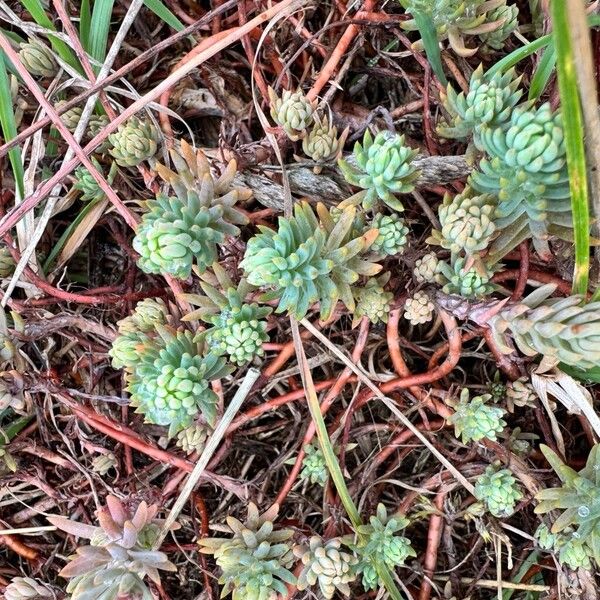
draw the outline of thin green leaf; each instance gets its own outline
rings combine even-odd
[[[7,427],[3,429],[4,434],[11,440],[18,435],[18,433],[24,429],[29,423],[33,419],[34,415],[27,415],[17,419],[10,423]]]
[[[38,25],[42,26],[53,31],[57,31],[51,19],[48,17],[40,0],[20,0],[22,4],[31,15]],[[53,48],[60,57],[68,64],[81,73],[83,72],[80,64],[76,56],[66,43],[54,36],[50,35],[48,37]]]
[[[571,197],[571,201],[574,229],[575,253],[575,264],[573,282],[573,293],[587,294],[589,271],[590,247],[590,224],[587,177],[584,141],[584,129],[579,90],[577,83],[572,42],[568,18],[568,7],[566,2],[555,1],[550,4],[553,27],[553,36],[557,57],[557,71],[563,121]]]
[[[552,35],[548,34],[537,39],[515,50],[497,62],[485,72],[490,78],[497,73],[504,72],[513,67],[521,61],[541,49],[553,43],[552,39]],[[594,27],[600,25],[600,15],[589,15],[588,20],[590,27]]]
[[[4,138],[7,142],[17,136],[17,127],[13,107],[9,76],[6,67],[4,54],[0,54],[0,124]],[[24,172],[20,147],[15,147],[8,153],[16,185],[16,190],[21,199],[24,197]]]
[[[433,71],[442,85],[446,86],[448,82],[444,73],[442,64],[440,47],[434,22],[431,14],[414,11],[412,14],[419,31],[427,57]]]
[[[89,54],[90,50],[90,43],[91,13],[90,0],[82,0],[80,9],[79,30],[79,36],[83,47]]]
[[[149,9],[167,24],[177,31],[182,31],[185,27],[184,25],[161,0],[144,0],[144,5]]]
[[[545,89],[554,70],[556,63],[556,53],[554,45],[550,44],[545,50],[534,74],[531,80],[528,98],[531,100],[537,100],[541,95]]]
[[[332,481],[347,514],[353,526],[359,537],[361,536],[359,529],[362,524],[359,512],[351,496],[333,448],[323,416],[311,372],[300,338],[296,321],[291,317],[292,328],[298,361],[301,369],[301,376],[307,396],[307,400],[310,414],[315,426],[317,437]],[[390,571],[384,563],[376,563],[377,574],[384,584],[386,591],[393,600],[403,600]]]
[[[108,36],[114,4],[114,0],[95,0],[93,6],[90,30],[89,35],[89,49],[85,48],[91,56],[96,60],[100,62],[104,61],[106,54]]]
[[[559,364],[559,369],[574,378],[580,381],[600,383],[600,366],[592,368],[594,369],[583,370],[561,363]]]

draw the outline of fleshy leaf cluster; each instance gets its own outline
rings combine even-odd
[[[163,165],[157,164],[156,169],[161,178],[171,187],[175,195],[170,196],[160,193],[145,203],[148,210],[143,216],[133,242],[133,247],[140,254],[139,265],[146,273],[167,274],[180,279],[189,278],[194,264],[201,273],[218,258],[217,247],[225,241],[226,236],[237,236],[240,232],[238,225],[248,223],[247,217],[234,207],[238,201],[249,198],[251,194],[249,190],[232,186],[236,170],[236,161],[231,161],[222,175],[217,180],[211,175],[209,163],[201,151],[194,151],[190,145],[182,140],[180,152],[172,151],[171,156],[178,172],[172,171]]]
[[[163,521],[156,518],[158,506],[140,502],[135,511],[131,511],[116,497],[108,495],[105,506],[97,511],[98,526],[73,521],[61,516],[48,517],[49,522],[59,529],[77,537],[89,539],[91,544],[78,547],[75,554],[59,574],[70,580],[67,589],[73,600],[87,600],[98,598],[113,600],[129,595],[151,600],[153,596],[145,580],[147,578],[160,585],[160,571],[176,572],[176,568],[163,553],[152,549]]]
[[[308,203],[302,202],[294,206],[294,216],[290,218],[280,217],[278,231],[259,225],[260,233],[249,240],[241,266],[249,283],[254,286],[269,289],[262,297],[263,301],[278,300],[277,313],[286,312],[300,319],[305,316],[312,304],[319,302],[321,319],[326,319],[330,317],[338,301],[342,301],[351,312],[356,308],[351,286],[357,282],[361,276],[374,276],[382,267],[363,256],[378,235],[377,230],[371,230],[361,235],[356,235],[353,226],[356,210],[352,207],[346,208],[336,220],[322,204],[317,207],[318,217]]]

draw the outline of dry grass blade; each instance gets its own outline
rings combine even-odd
[[[250,367],[222,418],[217,425],[193,470],[189,475],[182,490],[169,513],[155,542],[154,548],[158,549],[173,525],[201,477],[230,425],[260,374],[258,370]]]

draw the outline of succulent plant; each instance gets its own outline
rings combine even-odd
[[[534,536],[536,541],[540,548],[544,550],[549,551],[553,550],[559,538],[559,534],[553,534],[545,523],[541,523],[538,527],[535,532]]]
[[[467,443],[471,441],[479,441],[485,439],[496,440],[496,435],[504,430],[506,423],[503,419],[505,411],[498,407],[486,404],[491,398],[491,394],[486,394],[469,399],[469,391],[465,387],[461,392],[459,402],[454,406],[455,412],[448,418],[448,422],[454,426],[456,438],[461,438],[463,443]]]
[[[58,72],[59,67],[50,48],[38,40],[30,38],[28,42],[20,44],[19,58],[21,62],[30,74],[36,77],[54,77]]]
[[[54,598],[55,596],[51,589],[39,581],[29,577],[14,577],[5,589],[3,596],[4,600],[39,600],[45,598]]]
[[[9,277],[13,274],[16,264],[8,248],[4,246],[0,247],[0,277],[5,278]]]
[[[285,89],[280,99],[273,89],[269,86],[268,91],[271,108],[270,113],[273,119],[285,132],[292,141],[296,141],[305,135],[307,130],[313,123],[316,103],[307,99],[301,89],[294,92]]]
[[[158,193],[155,199],[148,200],[146,205],[149,210],[143,216],[133,242],[133,247],[141,256],[138,265],[147,273],[165,273],[180,279],[189,278],[194,262],[200,273],[217,260],[217,245],[223,243],[227,235],[236,237],[240,232],[238,225],[247,223],[247,217],[234,207],[240,199],[247,199],[252,193],[248,190],[231,186],[237,169],[235,161],[230,162],[222,176],[215,181],[211,175],[209,164],[201,151],[194,151],[190,145],[182,140],[180,152],[172,151],[171,156],[178,172],[174,172],[158,163],[155,168],[158,173],[174,190],[176,196],[168,196]]]
[[[118,333],[109,352],[115,369],[124,368],[131,370],[139,361],[141,352],[145,346],[154,335],[157,325],[165,324],[169,321],[168,310],[166,305],[162,299],[147,298],[139,302],[131,315],[117,322]]]
[[[486,468],[485,472],[478,477],[475,486],[474,494],[477,499],[484,502],[487,508],[492,515],[496,517],[507,517],[513,514],[516,503],[524,497],[518,486],[516,480],[509,469],[498,469],[492,465]]]
[[[370,278],[364,287],[357,288],[353,291],[356,302],[356,306],[353,312],[353,326],[358,324],[363,317],[367,317],[374,325],[380,322],[386,323],[394,296],[392,292],[386,292],[384,287],[389,280],[391,274],[387,273],[378,278]]]
[[[108,115],[102,115],[92,114],[89,119],[86,134],[86,140],[89,141],[104,130],[110,121]],[[94,153],[104,154],[111,146],[110,142],[107,137],[99,146],[95,148]]]
[[[218,582],[223,585],[221,598],[232,592],[232,600],[274,600],[278,594],[287,598],[286,583],[295,584],[296,579],[290,570],[295,560],[289,542],[294,532],[288,529],[274,530],[273,520],[277,517],[278,505],[259,516],[257,506],[250,502],[248,510],[248,517],[244,523],[230,516],[226,518],[229,531],[233,534],[233,538],[204,538],[199,540],[201,552],[214,555],[217,564],[223,572]]]
[[[211,431],[205,424],[195,423],[181,430],[177,435],[176,445],[182,449],[186,454],[197,453],[201,453],[204,449],[207,440]]]
[[[432,320],[435,307],[426,292],[421,291],[416,291],[412,297],[407,299],[404,306],[404,318],[408,320],[412,325],[417,325],[426,323]]]
[[[409,193],[414,189],[414,181],[419,177],[419,172],[412,163],[418,152],[405,145],[403,136],[386,131],[379,132],[374,139],[366,129],[362,143],[356,142],[353,153],[355,165],[341,158],[338,162],[339,167],[346,180],[351,184],[364,190],[361,197],[363,208],[368,209],[378,206],[380,200],[394,210],[399,211],[405,210],[402,204],[394,194]]]
[[[532,385],[529,381],[527,377],[522,377],[514,381],[509,382],[506,387],[506,395],[507,405],[510,412],[514,412],[514,407],[527,407],[531,408],[536,406],[538,399],[538,397]]]
[[[119,166],[127,167],[137,166],[141,163],[154,157],[158,148],[157,144],[159,139],[159,134],[155,126],[148,120],[143,120],[133,115],[127,122],[121,124],[116,131],[108,136],[108,140],[112,146],[109,151]]]
[[[438,264],[437,270],[441,280],[445,284],[442,289],[445,293],[461,295],[465,298],[475,298],[488,295],[496,289],[495,285],[491,283],[493,272],[480,260],[471,261],[470,257],[459,257],[452,255],[450,264],[441,260]]]
[[[409,539],[397,533],[408,527],[409,521],[405,517],[398,515],[388,516],[385,506],[380,503],[377,507],[376,515],[371,516],[368,524],[357,527],[357,533],[363,538],[352,546],[359,558],[357,572],[362,575],[362,583],[365,590],[376,589],[380,584],[376,564],[382,564],[391,569],[403,565],[408,557],[416,556],[416,552],[412,547]]]
[[[351,554],[341,550],[341,539],[335,538],[325,541],[317,536],[312,536],[309,541],[308,545],[294,547],[294,554],[301,559],[304,566],[298,578],[297,589],[302,591],[318,583],[321,592],[326,600],[332,599],[337,590],[346,596],[350,596],[350,589],[348,584],[356,579],[356,575],[354,567],[358,561],[356,557]]]
[[[440,277],[438,271],[439,261],[436,255],[432,253],[427,253],[415,262],[413,273],[416,281],[420,283],[431,283],[438,282]]]
[[[338,139],[338,130],[327,117],[320,117],[316,112],[313,116],[314,124],[312,128],[307,135],[303,138],[302,147],[304,154],[316,162],[324,163],[338,159],[341,154],[348,132],[346,129]]]
[[[445,137],[463,139],[473,135],[476,146],[480,146],[478,135],[482,126],[501,127],[509,121],[512,112],[522,97],[522,92],[519,88],[521,77],[516,78],[514,69],[501,73],[497,73],[490,77],[480,65],[471,76],[468,93],[457,93],[449,83],[444,99],[444,106],[450,115],[451,119],[447,124],[441,125],[437,128],[439,134]]]
[[[502,256],[531,235],[536,249],[543,256],[549,255],[547,239],[549,233],[569,238],[572,232],[572,218],[570,210],[570,195],[562,119],[560,112],[553,112],[549,104],[545,104],[534,110],[525,104],[512,111],[510,120],[503,128],[483,126],[480,131],[480,142],[488,157],[481,160],[479,167],[470,177],[470,185],[479,192],[496,194],[498,198],[495,220],[496,227],[501,232],[490,251],[492,256]]]
[[[377,212],[370,227],[378,230],[378,235],[371,246],[371,250],[382,256],[391,256],[401,254],[405,249],[408,239],[407,235],[409,230],[404,221],[398,214],[386,215]]]
[[[92,464],[92,470],[100,475],[104,475],[117,466],[117,461],[115,456],[113,452],[109,452],[105,454],[99,454],[93,459]]]
[[[464,252],[468,255],[472,255],[487,248],[496,230],[494,220],[497,202],[496,198],[490,194],[476,195],[471,188],[467,187],[464,191],[452,198],[447,193],[438,209],[441,230],[433,230],[431,237],[426,241],[431,244],[438,244],[456,254]]]
[[[557,542],[558,550],[558,558],[560,563],[565,565],[572,569],[576,569],[580,568],[588,570],[592,570],[592,563],[590,559],[590,550],[582,539],[575,533],[569,536],[561,536]]]
[[[78,125],[82,115],[83,109],[79,106],[75,106],[60,114],[60,119],[65,126],[70,132],[74,132]],[[66,104],[66,100],[61,100],[57,102],[55,108],[59,109]]]
[[[561,480],[562,487],[542,489],[535,495],[538,503],[534,511],[538,514],[544,514],[554,510],[563,510],[562,514],[555,521],[551,529],[551,533],[560,533],[570,527],[578,526],[577,534],[581,540],[589,544],[592,555],[600,566],[600,445],[595,445],[591,450],[584,468],[578,472],[565,464],[555,452],[545,445],[540,445],[540,449]]]
[[[492,401],[495,403],[499,403],[505,398],[507,390],[507,386],[501,379],[499,371],[496,371],[493,380],[490,381],[487,386],[488,392],[491,396]]]
[[[158,511],[157,505],[149,506],[142,501],[135,511],[129,511],[121,501],[112,495],[106,498],[106,506],[96,511],[99,527],[74,521],[61,516],[47,517],[51,524],[72,535],[91,540],[90,545],[78,547],[70,561],[60,572],[61,576],[71,580],[66,589],[72,600],[87,600],[91,598],[101,598],[105,600],[116,600],[128,595],[148,599],[153,597],[144,579],[148,576],[153,582],[160,583],[160,570],[175,572],[176,568],[163,552],[152,550],[163,521],[155,518]]]
[[[460,56],[467,57],[471,56],[477,52],[478,47],[465,47],[465,36],[478,36],[481,41],[494,49],[511,34],[517,26],[516,17],[511,13],[505,15],[500,9],[506,6],[507,0],[408,0],[403,3],[407,11],[413,15],[419,12],[430,15],[437,32],[438,39],[442,40],[447,38],[452,49]],[[402,27],[410,31],[418,29],[415,19],[402,22]]]
[[[199,412],[212,427],[216,422],[218,396],[209,388],[210,381],[223,377],[231,372],[232,368],[221,358],[212,353],[201,355],[197,344],[193,342],[194,336],[190,331],[177,331],[162,325],[156,325],[158,337],[146,343],[128,380],[127,389],[131,396],[131,405],[137,407],[136,412],[143,414],[147,423],[169,426],[169,436],[174,435],[182,429],[189,426]]]
[[[73,187],[82,192],[80,199],[84,201],[88,201],[99,200],[105,196],[104,192],[85,166],[82,165],[75,170],[74,178],[75,180]],[[117,172],[116,164],[112,163],[109,173],[106,180],[109,185],[113,183],[115,177]],[[92,156],[91,161],[100,174],[103,174],[103,169],[99,162]]]
[[[537,289],[519,303],[508,305],[501,310],[488,322],[500,349],[507,354],[513,350],[507,343],[508,331],[521,352],[527,356],[544,355],[548,360],[552,359],[580,369],[590,369],[596,367],[600,361],[600,301],[584,304],[585,300],[582,296],[570,296],[566,298],[550,298],[556,288],[556,284],[547,284]]]
[[[304,202],[295,205],[293,218],[279,218],[278,232],[259,225],[260,233],[249,240],[243,260],[240,264],[251,286],[271,288],[261,299],[265,301],[279,299],[277,313],[286,311],[299,319],[303,318],[313,302],[320,302],[321,319],[329,319],[339,299],[352,311],[356,308],[351,288],[361,275],[372,276],[380,271],[381,266],[360,257],[369,247],[377,236],[375,229],[355,238],[352,230],[356,210],[352,207],[346,208],[336,223],[330,212],[322,205],[317,205],[318,219],[308,203]]]
[[[300,478],[313,484],[317,484],[324,487],[329,477],[329,474],[322,450],[316,445],[309,444],[304,446],[305,457],[302,462],[302,469],[300,473]]]
[[[503,50],[506,39],[518,28],[518,17],[519,11],[517,5],[511,5],[501,4],[487,14],[487,19],[489,23],[495,23],[502,22],[499,26],[491,31],[480,34],[480,39],[484,42],[486,46],[495,50]]]
[[[255,303],[245,303],[244,299],[252,289],[243,278],[236,288],[225,271],[217,262],[212,267],[214,275],[207,272],[201,276],[203,280],[200,284],[205,295],[186,294],[185,298],[192,304],[200,306],[200,308],[187,315],[183,320],[195,320],[199,318],[213,326],[196,337],[200,341],[206,341],[212,352],[220,356],[226,355],[235,363],[239,365],[245,364],[256,357],[264,355],[263,345],[269,338],[266,332],[267,324],[266,318],[271,312],[270,307],[261,307]]]

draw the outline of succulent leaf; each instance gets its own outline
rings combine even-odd
[[[473,255],[487,248],[497,228],[494,221],[497,203],[496,198],[490,194],[477,195],[468,186],[464,191],[453,198],[446,194],[442,203],[438,209],[441,230],[433,230],[431,237],[426,241],[431,244],[438,244],[456,254],[463,252],[468,255]]]
[[[404,318],[408,320],[413,325],[417,325],[426,323],[432,320],[435,307],[426,292],[418,291],[412,297],[407,299],[404,306]]]
[[[408,526],[409,522],[405,517],[398,515],[388,515],[385,506],[380,503],[377,508],[376,514],[370,517],[368,524],[360,526],[357,531],[362,536],[362,540],[352,545],[352,549],[357,553],[359,560],[357,567],[357,572],[362,575],[362,583],[365,590],[376,589],[381,583],[377,574],[376,564],[384,564],[390,569],[403,565],[408,557],[417,556],[409,539],[398,534]]]
[[[217,246],[225,241],[226,236],[237,236],[240,232],[238,225],[245,224],[248,220],[235,206],[238,200],[249,198],[249,190],[232,187],[232,183],[236,169],[234,161],[229,165],[221,178],[215,180],[211,175],[208,163],[200,151],[194,152],[188,143],[182,142],[180,154],[172,150],[171,156],[178,170],[177,174],[162,165],[156,165],[157,172],[174,190],[176,196],[168,196],[158,193],[155,199],[147,200],[148,212],[144,213],[133,242],[134,249],[141,255],[139,265],[145,272],[158,274],[165,273],[180,279],[189,278],[194,263],[200,273],[217,260]]]
[[[61,517],[48,517],[49,523],[68,533],[91,540],[90,545],[78,547],[70,562],[61,570],[60,575],[71,580],[66,588],[72,600],[89,600],[93,598],[102,598],[106,600],[114,600],[128,594],[150,599],[152,594],[144,580],[147,576],[156,583],[160,583],[159,570],[175,572],[176,568],[162,552],[151,550],[163,521],[155,518],[158,511],[157,505],[149,506],[143,501],[134,511],[129,511],[121,501],[113,496],[108,496],[106,506],[97,511],[97,515],[99,526],[88,525]]]
[[[471,441],[479,441],[485,438],[495,440],[498,433],[502,432],[507,423],[502,418],[506,412],[498,407],[488,405],[487,402],[491,399],[491,395],[486,394],[469,399],[469,392],[466,388],[461,391],[460,400],[456,405],[454,414],[448,418],[448,422],[455,427],[455,436],[461,438],[463,443]]]
[[[157,151],[158,147],[159,134],[156,128],[149,120],[146,121],[134,116],[127,121],[119,126],[117,130],[108,136],[108,140],[112,146],[109,151],[119,166],[126,167],[136,166],[144,161],[153,158]]]
[[[313,303],[320,302],[321,318],[328,319],[339,299],[351,310],[355,308],[350,286],[362,275],[375,275],[382,267],[361,257],[373,242],[377,231],[371,231],[356,238],[353,230],[355,208],[347,207],[336,222],[323,206],[318,207],[319,219],[307,202],[295,205],[293,218],[279,218],[279,227],[277,231],[259,225],[260,233],[249,240],[244,258],[239,267],[244,269],[246,278],[251,285],[271,289],[262,296],[264,300],[279,300],[276,312],[280,313],[286,311],[299,319],[303,318]]]
[[[274,600],[278,594],[287,598],[286,583],[295,584],[296,579],[290,570],[294,561],[293,553],[288,541],[294,533],[290,529],[275,530],[272,520],[277,516],[277,508],[259,516],[257,506],[250,502],[248,510],[248,518],[243,523],[232,517],[228,517],[227,526],[233,538],[204,538],[199,540],[201,552],[214,555],[217,564],[223,572],[218,582],[223,585],[222,597],[232,593],[232,600]]]
[[[391,256],[401,254],[404,250],[407,244],[408,239],[407,235],[409,230],[404,221],[398,214],[386,215],[377,212],[370,227],[379,231],[377,237],[371,246],[371,250],[380,255],[385,256]]]
[[[590,369],[596,367],[600,360],[600,301],[584,304],[585,300],[582,296],[570,296],[566,298],[550,298],[557,287],[553,284],[548,284],[539,288],[519,303],[508,305],[490,320],[489,324],[496,340],[502,350],[508,353],[512,351],[506,340],[508,332],[520,351],[527,356],[543,355],[549,359],[562,362],[580,369]]]
[[[329,473],[322,450],[316,445],[309,444],[304,446],[305,456],[302,462],[302,469],[300,473],[300,477],[302,480],[306,480],[313,484],[317,484],[324,487],[329,477]]]
[[[337,590],[346,596],[350,596],[350,589],[348,584],[356,579],[355,566],[358,560],[355,556],[341,550],[342,539],[336,538],[325,541],[317,536],[312,536],[308,545],[294,547],[294,554],[301,559],[304,566],[298,578],[297,588],[302,591],[318,583],[321,592],[326,600],[332,599]]]
[[[137,407],[136,411],[143,414],[147,422],[155,424],[169,426],[169,435],[174,435],[182,429],[191,425],[199,411],[209,424],[213,427],[216,421],[218,396],[210,389],[210,381],[221,378],[231,372],[232,368],[222,358],[210,353],[202,356],[193,340],[193,334],[188,331],[176,331],[165,326],[157,325],[158,337],[144,345],[137,364],[133,368],[129,378],[127,389],[131,397],[131,404]]]
[[[54,77],[58,72],[59,67],[50,48],[38,40],[30,38],[27,43],[20,43],[19,59],[28,72],[35,77]]]
[[[270,86],[268,92],[271,106],[270,113],[272,118],[286,133],[291,140],[295,141],[305,136],[307,130],[312,124],[314,120],[314,111],[316,103],[309,101],[301,90],[293,92],[289,90],[284,90],[280,99]],[[318,121],[317,126],[323,125]]]
[[[365,190],[362,199],[363,208],[368,209],[375,207],[382,201],[392,209],[398,211],[404,211],[402,203],[396,198],[395,194],[410,193],[414,188],[414,181],[419,177],[419,172],[412,163],[418,152],[405,145],[403,136],[384,131],[378,133],[374,139],[367,129],[362,143],[356,142],[353,154],[354,164],[342,159],[338,160],[338,165],[345,178],[350,184]]]
[[[549,233],[564,234],[573,228],[570,207],[570,195],[562,119],[560,112],[553,112],[548,103],[532,110],[527,104],[517,107],[512,113],[509,121],[503,128],[483,126],[480,131],[480,142],[488,157],[481,160],[480,169],[471,175],[469,183],[476,191],[498,195],[498,202],[495,218],[495,225],[502,234],[497,238],[490,251],[491,255],[504,255],[527,237],[532,236],[537,251],[546,257],[549,253],[547,239]]]
[[[477,499],[484,502],[491,514],[496,517],[509,517],[514,511],[515,505],[523,496],[522,492],[519,490],[516,479],[508,469],[497,469],[491,465],[486,468],[484,473],[478,477],[475,486],[474,494]]]
[[[449,84],[444,99],[444,106],[451,118],[447,124],[440,125],[437,129],[439,134],[445,137],[463,139],[472,135],[477,146],[481,146],[478,140],[478,135],[483,125],[494,127],[501,127],[509,121],[512,111],[521,99],[522,92],[519,88],[521,77],[516,78],[514,68],[504,73],[497,73],[491,77],[484,73],[482,64],[471,75],[468,94],[462,92],[457,94],[453,87]]]

